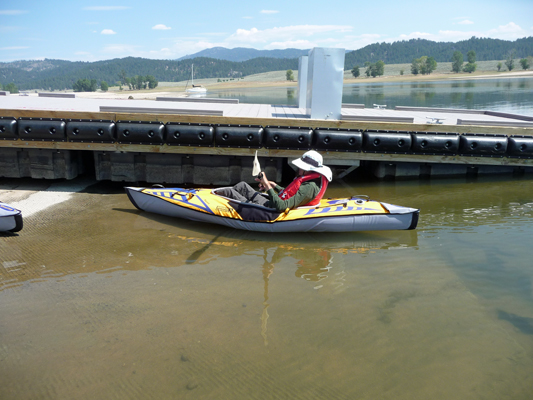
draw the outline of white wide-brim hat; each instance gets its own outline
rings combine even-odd
[[[331,169],[323,164],[323,159],[321,155],[317,152],[313,150],[305,152],[302,157],[294,160],[292,162],[293,165],[305,171],[309,171],[316,172],[326,177],[330,182],[332,179],[332,173]]]

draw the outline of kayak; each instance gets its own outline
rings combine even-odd
[[[17,232],[21,230],[23,226],[23,222],[22,215],[21,211],[17,209],[12,207],[7,204],[0,202],[0,232]]]
[[[370,200],[363,196],[348,198],[322,199],[317,206],[301,207],[290,210],[280,211],[255,204],[242,202],[217,194],[217,189],[150,188],[134,187],[125,187],[126,193],[133,204],[138,210],[196,221],[219,224],[238,229],[263,232],[343,232],[389,230],[404,230],[415,229],[418,223],[419,209],[400,206]]]
[[[242,202],[217,194],[218,189],[198,188],[191,189],[175,188],[161,188],[125,187],[126,193],[135,207],[142,211],[189,220],[222,225],[237,229],[262,232],[342,232],[415,229],[418,223],[419,209],[399,206],[370,200],[364,196],[348,198],[338,198],[322,199],[318,205],[280,211],[255,204]]]

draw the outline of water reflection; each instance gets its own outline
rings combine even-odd
[[[267,322],[269,317],[268,312],[269,303],[268,302],[269,297],[268,294],[269,278],[272,273],[274,269],[273,256],[271,260],[272,261],[268,261],[268,254],[265,249],[263,256],[264,264],[263,262],[262,272],[264,284],[264,292],[263,309],[261,317],[261,334],[263,338],[265,347],[268,343],[267,330]]]
[[[368,108],[372,108],[373,104],[387,104],[389,109],[400,106],[434,107],[491,110],[533,116],[533,77],[521,78],[475,79],[423,82],[404,82],[398,83],[390,82],[378,83],[362,81],[355,84],[344,85],[342,103],[364,104]],[[294,87],[279,87],[277,88],[247,88],[215,90],[209,92],[209,97],[236,98],[242,103],[297,105],[297,93]]]
[[[293,88],[287,88],[287,99],[291,100],[295,98],[296,90]]]
[[[379,86],[384,100],[390,108],[397,106],[445,107],[491,110],[501,110],[501,103],[502,97],[506,99],[505,111],[533,115],[533,97],[530,92],[532,78],[518,79],[486,80],[441,81],[429,82],[417,82],[397,84],[391,83],[384,83]],[[372,97],[377,92],[378,88],[376,84],[360,83],[357,91],[353,90],[354,86],[347,85],[344,89],[343,98],[343,103],[352,103],[365,104],[368,108],[373,101]]]
[[[421,91],[413,91],[411,92],[411,96],[414,102],[419,105],[422,106],[431,100],[436,95],[435,91],[425,90]]]
[[[450,102],[453,107],[457,108],[461,101],[462,94],[459,92],[451,92],[450,95]]]
[[[147,213],[140,213],[135,225],[135,229],[157,229],[162,224],[169,225],[174,233],[170,236],[187,244],[188,254],[185,264],[196,263],[203,265],[226,258],[237,258],[243,255],[260,254],[262,259],[261,273],[264,286],[261,319],[261,334],[265,346],[268,345],[268,321],[270,317],[269,287],[271,278],[278,266],[286,265],[287,260],[293,260],[294,276],[312,284],[314,290],[321,290],[327,281],[334,290],[338,290],[343,286],[346,272],[342,263],[333,264],[335,255],[363,254],[374,253],[381,250],[401,250],[418,246],[418,235],[416,231],[406,231],[367,233],[299,234],[278,234],[274,235],[263,233],[242,231],[206,224],[199,224],[189,221],[171,219]]]
[[[407,248],[417,246],[417,231],[393,231],[371,232],[335,233],[283,233],[273,234],[258,232],[241,231],[221,226],[208,224],[199,224],[192,221],[177,219],[141,212],[135,222],[135,229],[161,229],[161,223],[173,228],[169,237],[178,239],[187,243],[187,248],[194,248],[184,262],[188,264],[195,263],[203,264],[220,257],[235,257],[246,254],[254,254],[258,251],[263,255],[270,254],[269,264],[274,265],[286,257],[297,258],[295,276],[316,282],[324,278],[324,265],[329,262],[329,254],[364,254],[371,251]],[[209,249],[209,254],[205,254]]]

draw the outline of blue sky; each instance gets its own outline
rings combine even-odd
[[[157,59],[175,59],[211,47],[220,46],[228,48],[247,47],[258,49],[272,49],[326,47],[337,47],[354,50],[375,42],[391,42],[416,38],[454,42],[475,36],[512,40],[533,35],[533,0],[452,0],[435,2],[431,1],[391,0],[363,1],[283,1],[271,0],[267,2],[198,0],[149,1],[131,0],[82,1],[72,0],[0,0],[0,62],[48,58],[75,61],[96,61],[130,56]]]

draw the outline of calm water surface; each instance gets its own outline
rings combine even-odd
[[[533,78],[523,78],[479,79],[428,82],[378,83],[367,82],[345,85],[343,91],[343,103],[363,104],[367,107],[372,108],[374,104],[386,104],[388,109],[392,109],[397,106],[436,107],[468,109],[489,110],[533,116]],[[233,98],[238,98],[242,103],[298,105],[298,95],[296,87],[284,88],[260,88],[215,90],[208,93],[208,97]]]
[[[533,234],[533,180],[508,179],[446,180],[403,182],[336,182],[328,189],[327,197],[366,194],[376,199],[422,209],[418,230],[341,234],[255,234],[147,214],[134,209],[119,185],[98,184],[76,194],[69,200],[25,219],[25,227],[17,236],[0,235],[0,399],[480,399],[531,399],[533,395],[533,276],[531,242]]]

